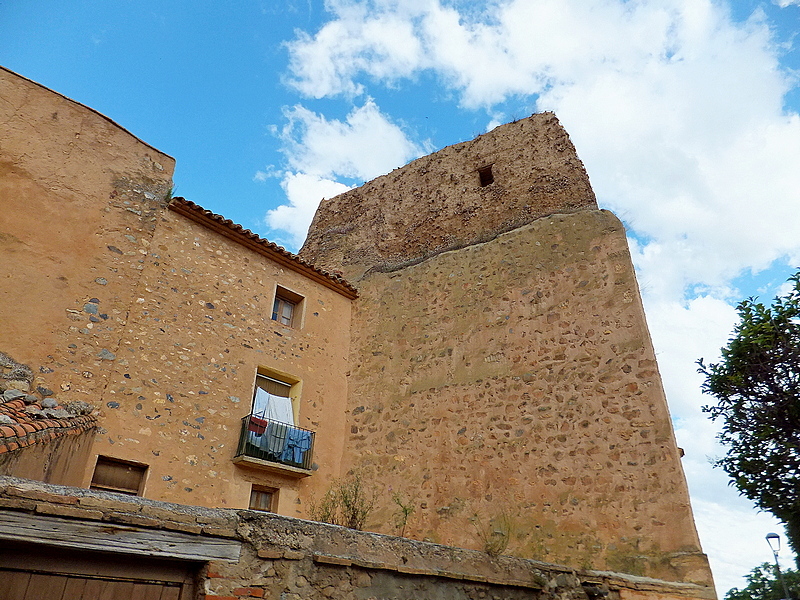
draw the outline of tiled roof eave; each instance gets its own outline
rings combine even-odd
[[[67,435],[74,435],[97,428],[97,418],[91,415],[82,415],[65,418],[50,418],[36,419],[24,413],[25,403],[21,400],[13,400],[0,405],[0,414],[5,414],[17,422],[10,424],[0,424],[0,455],[38,444],[44,444]]]
[[[358,295],[357,289],[343,278],[325,271],[305,261],[298,256],[248,230],[224,217],[207,210],[192,202],[180,197],[175,197],[168,206],[171,210],[236,242],[259,254],[320,284],[333,290],[349,299],[355,299]]]

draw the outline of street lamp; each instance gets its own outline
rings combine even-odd
[[[780,548],[780,538],[778,534],[774,533],[768,533],[766,536],[766,540],[773,553],[775,562],[776,570],[782,586],[784,594],[784,596],[787,600],[791,600],[788,590],[779,565],[778,556]]]

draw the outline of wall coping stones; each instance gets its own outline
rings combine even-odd
[[[201,532],[207,536],[237,540],[251,547],[250,553],[265,561],[283,560],[302,561],[333,567],[391,571],[406,575],[440,578],[540,590],[553,586],[604,585],[610,589],[654,592],[658,595],[713,600],[716,596],[713,588],[689,583],[676,583],[606,571],[580,570],[534,560],[507,556],[491,557],[480,551],[457,548],[392,536],[353,530],[343,527],[250,510],[216,509],[167,503],[144,498],[44,483],[0,475],[0,514],[9,512],[77,519],[84,523],[119,523],[145,530],[176,531],[191,536]]]

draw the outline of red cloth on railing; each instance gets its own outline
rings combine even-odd
[[[258,435],[262,435],[265,431],[268,424],[268,420],[261,419],[251,415],[249,419],[248,430],[253,432]]]

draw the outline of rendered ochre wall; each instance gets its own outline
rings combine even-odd
[[[688,494],[622,225],[610,212],[597,210],[587,177],[571,143],[553,115],[545,114],[501,127],[473,141],[445,149],[322,204],[301,254],[352,278],[360,290],[353,317],[349,403],[350,436],[345,446],[345,465],[378,487],[379,508],[371,525],[381,532],[393,532],[398,507],[393,496],[417,507],[404,531],[415,538],[472,548],[483,547],[479,530],[493,532],[504,519],[512,528],[509,553],[550,561],[707,584],[712,578],[696,534]],[[491,162],[496,182],[481,187],[476,168]],[[438,227],[438,237],[426,248],[427,228]],[[430,206],[435,206],[435,222],[423,224]]]
[[[338,473],[344,438],[350,299],[167,208],[174,160],[141,141],[105,117],[88,108],[9,71],[0,69],[0,336],[0,350],[35,370],[34,386],[49,388],[61,404],[80,399],[94,406],[99,420],[98,434],[69,456],[68,475],[54,481],[90,485],[97,455],[149,465],[142,493],[151,498],[208,506],[248,507],[252,484],[280,489],[277,509],[284,514],[306,515],[305,499],[316,489],[319,494]],[[298,425],[316,431],[313,477],[302,479],[233,464],[243,416],[249,414],[257,369],[267,368],[299,380]],[[277,284],[305,297],[294,328],[283,327],[270,319]],[[5,459],[7,464],[24,465],[49,449],[28,448],[15,451],[25,456]]]
[[[142,260],[156,224],[156,212],[164,208],[175,160],[145,144],[102,115],[0,67],[0,282],[0,350],[35,369],[38,383],[58,392],[59,401],[93,400],[94,393],[104,388],[109,364],[100,354],[113,348],[121,335],[143,264]],[[97,315],[83,312],[93,298],[99,299]]]

